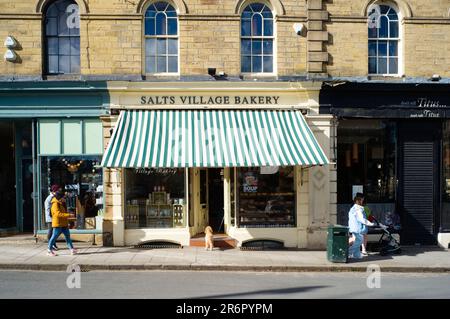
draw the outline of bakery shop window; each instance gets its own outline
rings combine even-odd
[[[185,227],[186,209],[186,170],[174,168],[141,168],[137,169],[125,169],[126,194],[125,221],[125,228],[129,229],[138,228],[164,228]]]
[[[239,227],[252,228],[277,227],[295,227],[295,200],[294,167],[258,167],[254,168],[237,168],[237,185],[236,189],[237,195],[237,215]]]
[[[40,157],[41,183],[42,212],[41,217],[41,224],[46,225],[45,220],[44,201],[49,194],[52,185],[59,185],[63,190],[65,194],[65,204],[68,212],[75,214],[75,218],[69,220],[69,227],[73,229],[95,229],[99,230],[102,228],[103,204],[103,179],[102,168],[100,164],[101,160],[100,156],[83,156],[47,157]]]

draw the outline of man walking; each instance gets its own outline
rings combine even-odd
[[[53,233],[52,221],[51,210],[51,204],[52,200],[57,192],[62,192],[62,187],[56,184],[51,186],[51,191],[50,193],[45,200],[44,204],[45,206],[45,220],[48,226],[48,232],[47,237],[49,242],[52,237]],[[53,247],[53,250],[57,250],[56,241]]]

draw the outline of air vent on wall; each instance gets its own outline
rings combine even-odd
[[[240,249],[243,250],[275,250],[284,249],[284,243],[280,241],[274,240],[251,240],[243,243]]]
[[[182,246],[178,243],[171,242],[167,241],[149,241],[140,243],[139,244],[134,246],[134,248],[145,249],[155,249],[174,248],[182,248]]]

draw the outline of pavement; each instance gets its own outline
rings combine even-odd
[[[436,247],[424,247],[420,246],[402,247],[401,255],[383,256],[374,253],[360,260],[351,260],[347,263],[332,263],[327,260],[326,251],[296,250],[291,249],[258,251],[233,249],[206,251],[202,248],[196,247],[147,249],[130,247],[105,247],[79,242],[74,243],[78,251],[77,255],[72,256],[63,241],[58,243],[59,248],[58,256],[52,257],[46,255],[47,244],[42,242],[37,243],[31,238],[10,237],[0,239],[0,269],[7,270],[31,270],[66,271],[68,265],[79,265],[82,271],[135,270],[194,270],[217,271],[261,271],[284,272],[340,272],[345,271],[366,272],[369,265],[377,265],[382,271],[395,272],[450,273],[450,250]]]

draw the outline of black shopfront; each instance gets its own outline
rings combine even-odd
[[[334,160],[337,164],[337,203],[338,223],[347,223],[347,214],[355,192],[362,191],[375,216],[383,223],[387,212],[399,214],[402,228],[400,234],[402,244],[437,245],[439,234],[450,233],[450,84],[430,83],[372,83],[338,82],[324,82],[320,95],[320,114],[331,114],[335,117],[336,132]]]

